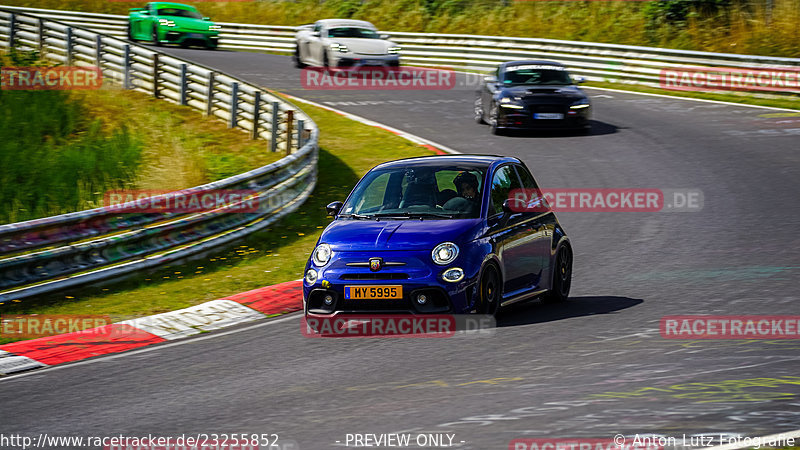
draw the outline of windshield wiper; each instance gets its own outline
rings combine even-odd
[[[420,218],[423,217],[431,217],[449,219],[453,219],[455,216],[451,214],[438,213],[426,212],[409,212],[408,214],[413,217],[419,216]]]
[[[350,218],[357,219],[363,219],[367,220],[372,219],[372,216],[368,215],[358,214],[339,214],[338,217]]]
[[[404,212],[386,213],[378,213],[373,215],[373,217],[380,218],[414,218],[433,217],[438,218],[451,219],[455,217],[454,215],[440,213],[426,212],[418,212],[402,211]]]

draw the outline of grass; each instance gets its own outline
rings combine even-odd
[[[114,189],[172,190],[194,186],[253,169],[279,159],[281,155],[269,152],[264,142],[251,141],[246,133],[230,129],[217,119],[202,119],[197,111],[152,98],[145,94],[111,86],[97,91],[3,91],[0,95],[0,108],[5,112],[0,118],[0,223],[10,223],[101,206],[104,192]]]
[[[344,199],[357,181],[373,166],[384,161],[406,157],[433,154],[428,150],[381,129],[355,123],[334,113],[306,105],[302,107],[322,129],[320,145],[318,185],[311,196],[298,212],[293,213],[266,230],[252,235],[232,248],[222,250],[195,261],[165,267],[106,287],[88,286],[74,292],[61,293],[57,296],[41,297],[0,304],[0,314],[109,314],[114,321],[175,310],[244,291],[301,277],[304,265],[323,228],[329,221],[323,207],[332,201]]]
[[[764,2],[752,2],[741,0],[724,0],[693,2],[683,0],[625,1],[447,0],[268,0],[248,2],[187,2],[196,6],[205,14],[219,21],[281,25],[296,25],[310,23],[323,18],[339,17],[369,20],[382,30],[500,35],[576,40],[723,52],[796,57],[800,38],[800,0],[773,0],[773,10],[767,10]],[[127,14],[129,8],[140,4],[102,0],[5,0],[9,5],[122,14]]]

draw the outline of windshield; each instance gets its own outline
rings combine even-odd
[[[567,72],[563,67],[557,66],[533,65],[522,65],[518,66],[508,66],[504,74],[503,84],[508,85],[569,85],[573,83]]]
[[[380,35],[375,31],[367,28],[349,27],[340,27],[328,30],[328,37],[341,38],[356,38],[379,39]]]
[[[373,170],[364,177],[342,208],[342,216],[353,218],[390,218],[425,217],[436,219],[476,218],[480,216],[485,168],[449,166],[447,167],[427,167],[393,168],[381,170]]]
[[[198,11],[194,10],[190,10],[174,8],[162,8],[157,10],[157,15],[162,16],[167,16],[182,17],[200,19],[203,17]]]

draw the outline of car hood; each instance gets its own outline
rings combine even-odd
[[[335,42],[346,46],[350,52],[360,54],[383,55],[387,54],[389,47],[397,45],[393,43],[393,42],[379,39],[365,38],[328,38],[329,43],[333,43]]]
[[[176,25],[176,29],[192,31],[209,31],[209,26],[214,25],[214,23],[210,21],[205,21],[201,19],[190,18],[186,17],[166,16],[159,16],[158,19],[165,19],[173,21]]]
[[[481,224],[481,219],[431,220],[408,219],[396,220],[362,220],[338,219],[331,223],[323,233],[319,242],[329,244],[334,251],[407,250],[431,250],[439,243],[449,241],[457,243],[462,243],[472,239],[471,233]]]

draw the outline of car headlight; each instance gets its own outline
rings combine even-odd
[[[390,54],[397,54],[400,52],[401,48],[402,47],[396,46],[392,46],[387,49],[387,53]]]
[[[209,27],[209,31],[218,31],[222,29],[222,26],[218,25],[210,25]]]
[[[463,269],[457,267],[448,269],[442,274],[442,278],[446,281],[451,282],[457,282],[463,279],[465,275]]]
[[[313,285],[316,281],[318,277],[317,271],[313,269],[309,269],[306,274],[305,279],[305,280],[309,285]]]
[[[519,97],[504,97],[499,100],[500,107],[514,109],[522,109],[525,107],[519,103]]]
[[[446,265],[452,263],[457,257],[459,253],[459,249],[457,245],[451,242],[445,242],[438,245],[433,249],[432,254],[432,258],[435,263],[439,265]]]
[[[321,244],[316,247],[312,254],[312,260],[314,264],[321,267],[328,263],[330,259],[332,251],[328,244]]]
[[[579,109],[588,108],[590,105],[588,98],[582,98],[575,102],[570,106],[570,109]]]
[[[334,42],[330,44],[330,48],[335,51],[337,51],[341,53],[346,53],[350,50],[345,45]]]
[[[166,19],[159,19],[159,24],[163,26],[171,27],[175,27],[176,26],[174,21]]]

